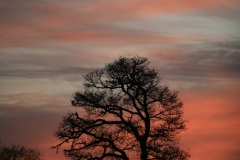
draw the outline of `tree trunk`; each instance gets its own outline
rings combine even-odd
[[[142,140],[144,141],[141,141],[140,145],[141,149],[141,160],[147,160],[148,154],[147,152],[146,141]]]

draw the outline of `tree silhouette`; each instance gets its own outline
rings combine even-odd
[[[16,145],[12,144],[11,146],[4,146],[0,144],[0,159],[3,160],[41,160],[43,155],[42,155],[38,149],[36,149],[28,148],[24,146]]]
[[[106,64],[105,68],[91,72],[84,76],[85,80],[83,90],[75,93],[71,102],[73,106],[80,107],[80,114],[76,113],[70,113],[64,117],[57,130],[54,135],[62,142],[53,147],[57,149],[66,143],[70,144],[69,148],[64,150],[65,156],[78,160],[82,159],[91,160],[127,160],[132,159],[151,160],[184,160],[189,158],[189,153],[179,148],[177,134],[185,128],[184,120],[182,120],[183,113],[182,108],[183,104],[177,97],[177,91],[170,91],[168,87],[159,85],[160,79],[158,72],[154,69],[150,68],[148,59],[143,57],[127,57],[121,56],[112,63]]]

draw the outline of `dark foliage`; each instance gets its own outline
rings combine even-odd
[[[15,145],[14,144],[10,146],[6,146],[0,145],[0,159],[3,160],[41,160],[42,156],[42,155],[37,149],[27,148],[25,146]]]
[[[120,57],[115,61],[108,64],[103,69],[94,71],[84,76],[85,80],[83,90],[75,93],[72,101],[72,105],[81,108],[81,113],[70,113],[64,117],[55,135],[61,142],[53,148],[58,148],[65,144],[70,144],[69,148],[64,150],[66,156],[76,160],[84,159],[89,160],[126,160],[130,159],[153,160],[184,160],[189,158],[189,154],[185,151],[180,149],[178,143],[177,134],[181,131],[185,129],[185,125],[182,119],[182,103],[177,97],[177,92],[170,91],[168,87],[159,85],[160,79],[157,70],[149,68],[149,62],[147,58],[139,57]]]

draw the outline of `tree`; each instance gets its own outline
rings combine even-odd
[[[150,68],[148,59],[143,57],[127,57],[121,56],[112,63],[106,64],[105,68],[93,71],[84,76],[85,80],[83,90],[75,93],[71,101],[72,105],[80,108],[81,113],[70,113],[64,117],[57,130],[54,135],[62,142],[53,147],[58,149],[64,144],[70,144],[69,148],[63,150],[66,156],[76,160],[84,159],[89,160],[127,160],[131,159],[152,160],[184,160],[189,158],[189,153],[179,148],[177,134],[185,129],[185,122],[182,118],[183,113],[182,108],[183,104],[177,97],[177,91],[170,91],[168,87],[159,85],[160,79],[157,70]]]
[[[6,146],[0,145],[0,159],[3,160],[41,160],[42,155],[39,150],[30,148],[23,147],[25,146],[15,145],[14,144],[10,146]]]

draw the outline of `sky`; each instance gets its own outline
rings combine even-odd
[[[44,155],[45,160],[65,160],[61,153],[57,154],[49,148],[59,142],[52,134],[65,114],[78,109],[71,107],[70,103],[73,93],[81,89],[83,81],[82,75],[99,68],[123,55],[136,55],[148,58],[152,66],[158,70],[162,78],[161,85],[168,85],[170,89],[179,91],[179,98],[184,102],[184,118],[188,129],[181,133],[181,147],[191,152],[191,160],[237,160],[240,156],[240,103],[239,99],[240,91],[240,1],[236,0],[147,0],[67,0],[0,0],[0,138],[3,144],[9,145],[13,143],[31,147],[37,147]]]

